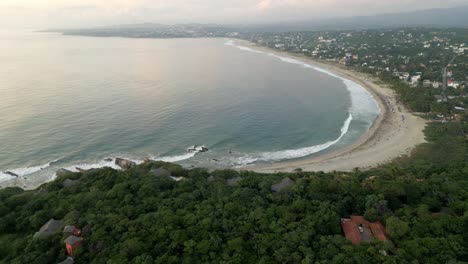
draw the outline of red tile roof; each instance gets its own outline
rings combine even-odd
[[[366,242],[375,239],[382,241],[388,240],[384,230],[386,230],[381,222],[377,222],[371,223],[365,220],[363,216],[351,216],[351,219],[341,219],[341,225],[347,239],[350,240],[354,245],[359,244],[364,241]],[[362,228],[362,233],[359,229],[360,225]]]

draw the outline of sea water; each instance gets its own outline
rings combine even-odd
[[[72,170],[105,167],[119,168],[113,163],[116,156],[140,162],[145,158],[179,163],[185,166],[199,166],[213,168],[230,168],[320,155],[356,142],[369,128],[379,112],[376,102],[365,89],[352,81],[341,78],[333,73],[297,60],[246,47],[226,39],[137,39],[64,36],[52,33],[0,32],[0,180],[5,185],[21,180],[23,185],[54,179],[56,169],[65,168]],[[188,152],[187,148],[196,145],[205,145],[209,152]],[[17,174],[18,178],[8,175],[7,171]]]

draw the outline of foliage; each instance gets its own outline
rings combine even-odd
[[[34,191],[23,191],[17,188],[8,188],[0,191],[0,263],[56,263],[65,259],[64,235],[59,233],[44,239],[33,239],[32,235],[50,218],[64,219],[65,224],[75,224],[82,228],[85,242],[78,251],[75,263],[442,263],[468,260],[468,168],[466,160],[466,140],[451,135],[466,131],[466,127],[451,125],[441,130],[441,124],[431,124],[426,132],[430,141],[413,154],[413,162],[405,161],[364,172],[357,170],[351,173],[298,172],[291,174],[263,174],[225,170],[210,172],[204,169],[185,169],[177,165],[159,162],[149,162],[124,172],[109,168],[74,174],[59,178]],[[393,242],[375,242],[354,246],[343,236],[340,226],[340,218],[352,215],[364,214],[370,220],[382,220]],[[186,178],[178,183],[168,177],[155,177],[149,170],[163,166],[175,175]],[[293,186],[279,193],[271,193],[270,186],[288,176],[295,181]],[[67,178],[79,180],[79,185],[64,188],[61,183]],[[452,159],[439,163],[447,153],[443,150],[443,146],[453,148]],[[240,176],[242,179],[237,186],[228,186],[225,180]],[[453,145],[442,140],[446,132],[453,141]]]

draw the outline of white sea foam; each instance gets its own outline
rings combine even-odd
[[[284,62],[299,65],[328,75],[338,79],[342,80],[350,94],[351,100],[351,106],[349,110],[349,117],[345,122],[341,130],[341,134],[338,139],[314,146],[293,150],[288,150],[273,152],[266,152],[259,155],[250,155],[238,158],[236,164],[241,166],[251,164],[257,162],[266,162],[300,158],[325,150],[339,142],[344,137],[348,131],[353,118],[363,120],[372,123],[371,119],[376,117],[381,111],[375,99],[370,92],[356,82],[350,80],[337,75],[329,71],[313,65],[292,58],[280,56],[273,53],[267,53],[267,55],[279,59]],[[245,51],[259,53],[259,51],[242,46],[237,45],[231,40],[225,45],[233,46]]]
[[[190,153],[186,153],[181,155],[162,157],[153,157],[153,159],[157,161],[170,162],[176,162],[190,159],[194,157],[198,152],[194,152]]]
[[[152,157],[153,160],[167,162],[176,162],[186,160],[193,158],[196,154],[202,152],[206,149],[207,149],[206,146],[202,145],[197,145],[187,148],[187,153],[180,155],[171,156],[161,157]]]
[[[50,164],[52,164],[58,161],[59,160],[54,160],[43,165],[35,166],[20,168],[13,169],[0,172],[0,182],[12,179],[16,178],[15,177],[11,175],[6,173],[6,172],[10,172],[17,175],[21,177],[25,177],[26,176],[40,171],[46,169],[52,165]]]
[[[86,170],[102,168],[108,167],[111,168],[118,170],[122,169],[117,165],[115,163],[115,159],[113,159],[108,161],[107,160],[103,160],[95,163],[83,163],[77,164],[67,167],[65,167],[65,169],[73,172],[77,172],[79,171],[78,168],[81,169]]]
[[[258,162],[269,162],[300,158],[314,154],[324,150],[334,145],[340,141],[347,133],[351,124],[353,117],[350,113],[349,116],[341,128],[341,132],[339,137],[335,140],[331,141],[318,145],[298,149],[277,151],[273,152],[264,152],[257,155],[249,155],[242,157],[238,158],[235,162],[235,166],[243,166]]]

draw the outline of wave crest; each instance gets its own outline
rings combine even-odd
[[[342,126],[340,136],[335,140],[331,141],[318,145],[298,149],[277,151],[273,152],[264,152],[257,155],[250,155],[238,158],[235,162],[235,166],[243,166],[250,165],[257,162],[271,162],[284,160],[301,158],[307,156],[317,153],[326,149],[334,145],[340,141],[347,133],[351,124],[353,117],[350,113],[347,119]]]

